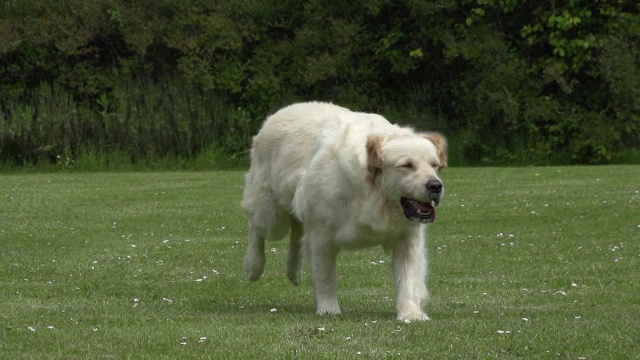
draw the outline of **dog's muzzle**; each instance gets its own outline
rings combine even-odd
[[[440,199],[442,194],[443,186],[440,180],[432,179],[427,182],[426,187],[427,198],[430,200],[429,203],[405,197],[402,197],[400,201],[405,215],[409,220],[417,221],[423,223],[430,223],[435,221],[436,215],[435,207],[439,205]]]
[[[439,204],[442,193],[443,186],[441,181],[436,179],[430,179],[426,184],[426,188],[429,199],[431,200],[434,206],[440,205]]]

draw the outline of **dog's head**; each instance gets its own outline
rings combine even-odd
[[[367,180],[370,185],[379,188],[389,202],[399,204],[408,219],[426,223],[435,221],[435,207],[438,206],[444,193],[443,183],[439,177],[439,171],[447,166],[447,141],[440,133],[427,133],[408,135],[370,135],[367,140],[368,167]]]

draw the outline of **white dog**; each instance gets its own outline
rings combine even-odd
[[[249,218],[249,243],[244,265],[247,278],[253,282],[263,274],[265,263],[265,238],[280,239],[290,232],[290,242],[287,263],[287,276],[296,285],[300,283],[302,271],[303,243],[309,254],[318,314],[341,314],[337,296],[336,259],[339,250],[381,245],[392,253],[393,271],[397,289],[396,312],[398,320],[429,320],[422,307],[429,295],[426,285],[427,263],[425,244],[425,224],[435,220],[435,208],[443,195],[443,186],[438,171],[447,166],[446,141],[439,133],[418,134],[411,129],[393,125],[380,115],[355,112],[332,104],[311,102],[291,105],[269,116],[253,142],[251,167],[246,176],[242,205]]]

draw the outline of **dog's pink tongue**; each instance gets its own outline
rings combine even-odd
[[[421,202],[416,202],[417,207],[417,211],[419,215],[425,218],[429,218],[431,222],[435,221],[436,217],[436,212],[434,207],[429,204]]]
[[[414,199],[403,197],[401,200],[401,204],[405,215],[408,219],[417,221],[425,223],[433,222],[435,219],[435,208],[431,204],[422,202]]]

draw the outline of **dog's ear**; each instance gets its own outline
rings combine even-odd
[[[385,139],[385,137],[381,135],[369,135],[367,139],[366,147],[367,153],[367,176],[366,180],[372,185],[374,185],[377,178],[382,171],[383,161],[381,150],[382,145]]]
[[[440,168],[446,168],[448,165],[447,144],[447,140],[442,134],[435,132],[429,132],[422,135],[433,143],[436,147],[438,155],[440,162]]]

